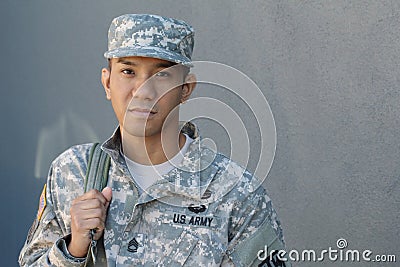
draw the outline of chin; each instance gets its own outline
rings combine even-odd
[[[138,137],[147,137],[155,135],[160,133],[161,132],[161,128],[160,130],[155,129],[149,125],[144,126],[146,125],[143,123],[139,124],[125,124],[123,127],[123,131],[127,134],[131,136]]]

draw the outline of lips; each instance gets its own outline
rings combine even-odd
[[[127,110],[132,114],[137,117],[144,118],[149,118],[153,116],[157,113],[155,110],[144,108],[134,107],[136,108],[131,108]]]

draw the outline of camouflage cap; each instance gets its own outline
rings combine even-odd
[[[108,51],[103,54],[107,58],[116,58],[132,56],[139,56],[157,58],[189,66],[192,66],[191,59],[194,43],[194,31],[192,27],[183,21],[149,14],[125,14],[113,19],[108,32]]]

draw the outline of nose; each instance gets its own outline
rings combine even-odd
[[[141,79],[138,78],[132,91],[133,98],[137,98],[143,100],[151,100],[155,99],[157,93],[155,89],[154,82],[150,77],[146,76],[147,77],[139,78]]]

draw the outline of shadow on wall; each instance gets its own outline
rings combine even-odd
[[[95,132],[88,122],[79,115],[70,110],[61,114],[57,120],[51,125],[44,127],[40,130],[38,141],[34,174],[35,178],[47,177],[47,172],[52,161],[62,152],[74,144],[78,144],[90,142],[98,142],[99,139]]]

